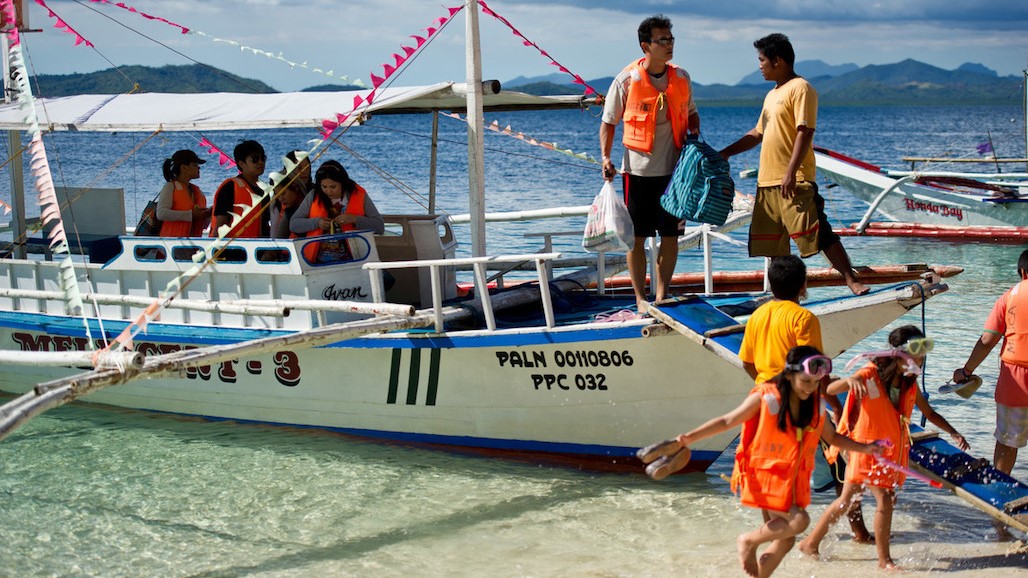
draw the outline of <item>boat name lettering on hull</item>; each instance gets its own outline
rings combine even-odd
[[[558,389],[569,391],[572,389],[578,389],[584,391],[589,390],[608,391],[605,374],[575,374],[571,375],[560,373],[562,374],[532,374],[532,379],[535,390],[539,390],[544,389],[549,390]]]
[[[524,368],[548,368],[552,360],[553,367],[611,367],[632,366],[634,361],[629,351],[583,350],[555,350],[549,360],[545,351],[533,351],[511,350],[495,352],[499,367]]]
[[[13,332],[12,339],[22,351],[87,351],[88,340],[82,337],[35,335],[29,333]],[[280,384],[290,387],[298,386],[302,377],[298,357],[294,351],[277,351],[272,356],[274,367],[272,374]],[[158,344],[150,342],[137,342],[137,350],[145,356],[159,355],[197,348],[196,346],[183,346],[171,344]],[[236,383],[238,379],[237,360],[228,360],[217,364],[216,378],[223,383]],[[189,379],[210,380],[214,373],[211,366],[188,367],[184,375]],[[246,372],[251,375],[262,375],[264,368],[260,360],[248,360],[244,366]],[[95,344],[98,350],[106,345],[98,339]]]
[[[944,217],[955,217],[957,221],[962,221],[963,213],[962,209],[941,204],[918,201],[911,199],[904,199],[906,211],[917,211],[936,214],[939,214]]]
[[[337,289],[334,283],[323,290],[322,297],[326,300],[350,300],[365,299],[368,297],[364,292],[363,287],[357,286]]]

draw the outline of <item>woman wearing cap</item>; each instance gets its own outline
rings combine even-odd
[[[338,161],[330,160],[320,166],[315,174],[315,186],[314,193],[306,197],[290,220],[290,230],[298,235],[315,236],[336,232],[359,229],[372,231],[376,234],[384,234],[384,220],[364,188],[349,178],[343,166]]]
[[[868,455],[851,455],[847,461],[845,485],[840,496],[824,513],[810,534],[798,545],[801,551],[815,557],[819,556],[819,545],[829,529],[867,486],[875,497],[877,507],[874,519],[874,533],[880,567],[884,569],[897,568],[890,555],[890,531],[896,492],[904,483],[906,476],[899,468],[906,468],[909,458],[910,443],[909,422],[915,404],[927,420],[952,436],[962,451],[969,449],[967,442],[943,417],[933,410],[919,390],[916,381],[926,358],[934,343],[912,324],[895,328],[888,336],[890,349],[865,353],[857,356],[847,364],[847,368],[862,360],[867,360],[866,364],[850,377],[834,381],[827,387],[827,393],[835,395],[849,391],[838,429],[839,433],[851,437],[854,441],[870,443],[882,439],[884,460]],[[833,447],[825,456],[832,462],[836,451]]]
[[[166,183],[160,192],[156,211],[157,217],[162,222],[160,236],[173,237],[200,237],[210,221],[211,211],[207,206],[207,200],[198,187],[190,182],[200,176],[200,165],[206,162],[190,150],[179,150],[163,162],[163,173]]]

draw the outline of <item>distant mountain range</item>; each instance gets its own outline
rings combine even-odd
[[[978,63],[966,63],[954,70],[946,70],[910,59],[893,64],[858,67],[854,64],[830,65],[818,60],[796,62],[796,70],[810,81],[818,91],[821,103],[840,105],[959,104],[1018,104],[1023,97],[1022,78],[1017,76],[1001,77],[994,71]],[[761,103],[770,86],[758,71],[745,77],[735,85],[693,83],[695,100],[709,104],[748,105]],[[581,88],[567,82],[567,75],[554,74],[532,78],[518,77],[503,83],[504,88],[535,94],[564,94],[581,92]],[[613,80],[612,76],[586,81],[598,91],[605,92]]]
[[[80,73],[65,75],[37,75],[33,90],[46,97],[55,97],[82,94],[111,94],[128,93],[138,85],[137,91],[185,93],[223,92],[273,93],[278,91],[258,80],[244,78],[219,69],[202,65],[173,65],[154,67],[133,65],[89,73]]]
[[[854,64],[830,65],[819,60],[799,61],[795,68],[817,88],[822,103],[840,105],[943,104],[1018,104],[1023,96],[1022,77],[1002,76],[980,64],[967,62],[954,70],[947,70],[909,59],[893,64],[858,67]],[[205,65],[162,66],[161,67],[127,66],[90,73],[63,75],[38,75],[36,85],[41,95],[51,97],[79,94],[115,94],[133,91],[185,93],[222,92],[275,93],[275,89],[258,80],[245,78]],[[770,85],[755,71],[734,85],[694,83],[694,99],[709,105],[753,105],[761,103]],[[530,78],[519,76],[503,83],[503,88],[540,95],[575,94],[583,92],[581,87],[567,82],[569,77],[562,73]],[[362,87],[350,85],[318,85],[303,90],[308,91],[356,90]],[[586,81],[599,92],[608,90],[612,76]]]

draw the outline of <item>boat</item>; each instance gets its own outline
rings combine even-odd
[[[869,204],[869,208],[859,222],[851,227],[839,229],[838,233],[847,235],[878,234],[885,236],[923,236],[927,238],[982,240],[996,242],[1023,242],[1028,231],[1028,173],[1011,173],[1006,176],[1025,179],[999,182],[974,179],[963,176],[906,172],[900,175],[877,166],[822,147],[815,147],[815,163],[821,175]],[[875,215],[880,215],[891,221],[902,225],[871,225]]]
[[[480,67],[471,66],[466,82],[384,90],[372,103],[366,93],[241,95],[128,95],[70,98],[38,108],[48,115],[27,121],[19,104],[0,107],[1,128],[23,131],[35,122],[57,130],[205,130],[296,125],[325,130],[373,121],[375,115],[466,110],[468,114],[471,257],[457,257],[452,217],[443,214],[387,215],[387,235],[358,231],[293,240],[138,237],[87,227],[109,225],[120,199],[118,191],[60,190],[65,205],[87,197],[95,215],[45,209],[45,220],[59,225],[41,244],[56,251],[81,246],[86,258],[49,260],[18,244],[0,265],[0,390],[15,396],[0,409],[0,439],[11,435],[36,414],[77,399],[124,408],[242,422],[320,428],[369,439],[599,470],[642,471],[635,449],[734,407],[753,386],[737,356],[745,318],[768,297],[764,292],[682,296],[653,306],[671,325],[652,316],[613,320],[603,314],[633,307],[635,300],[584,288],[617,271],[596,255],[586,265],[553,251],[486,255],[481,111],[491,108],[580,106],[582,97],[538,97],[502,91],[497,83],[482,82]],[[826,298],[805,304],[820,318],[826,352],[833,357],[948,288],[937,275],[880,286],[867,295]],[[690,470],[705,469],[729,446],[735,434],[726,432],[695,446]],[[491,292],[486,275],[528,266],[536,282]],[[470,54],[477,55],[477,1],[464,4]],[[471,296],[457,296],[457,278],[467,270],[476,288]],[[279,105],[301,98],[326,99],[325,109]],[[357,101],[351,114],[337,115],[338,105]],[[70,243],[52,241],[59,232],[68,232]],[[74,280],[88,279],[88,287],[76,291]],[[285,118],[301,108],[306,118]]]
[[[823,147],[814,147],[817,170],[835,186],[840,186],[870,205],[858,224],[837,229],[838,234],[850,236],[914,237],[954,241],[962,240],[1001,243],[1019,243],[1028,238],[1028,172],[1003,172],[1000,166],[1028,165],[1028,158],[996,158],[991,136],[988,141],[979,146],[979,152],[992,152],[992,156],[978,159],[947,157],[904,157],[903,161],[911,163],[910,170],[898,170],[881,167]],[[943,169],[971,163],[990,163],[995,165],[996,172]],[[1025,151],[1028,156],[1028,70],[1024,70],[1024,93]],[[889,221],[873,221],[877,214]]]

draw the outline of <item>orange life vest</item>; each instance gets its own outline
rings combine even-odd
[[[766,382],[751,390],[761,395],[760,413],[742,424],[741,438],[736,453],[734,470],[731,480],[731,490],[740,492],[741,502],[745,505],[763,509],[786,512],[794,505],[805,508],[811,501],[810,479],[814,466],[814,455],[825,420],[820,401],[815,398],[816,410],[811,424],[800,430],[790,424],[786,432],[779,430],[777,423],[779,411],[789,411],[782,404],[776,383]]]
[[[358,184],[354,183],[354,190],[350,193],[344,213],[359,216],[365,216],[364,210],[366,194],[366,190]],[[308,218],[319,218],[331,219],[329,208],[322,202],[320,195],[314,195],[312,201]],[[309,262],[315,263],[319,248],[319,243],[308,243],[303,250],[305,256]],[[305,236],[310,237],[320,236],[326,234],[319,228],[308,232]],[[341,227],[342,232],[356,229],[355,224],[346,224]]]
[[[679,75],[679,68],[671,63],[667,63],[668,87],[663,93],[656,90],[643,63],[643,58],[624,69],[630,72],[631,76],[623,117],[624,124],[623,135],[623,143],[626,147],[645,153],[650,153],[653,148],[657,114],[667,114],[672,126],[676,148],[683,148],[688,130],[689,108],[691,98],[691,85],[684,77]]]
[[[253,191],[242,178],[237,176],[223,182],[216,192],[213,205],[218,206],[218,195],[221,191],[224,184],[230,181],[233,183],[233,207],[232,212],[239,217],[244,209],[237,206],[251,207]],[[258,238],[262,236],[262,217],[259,212],[267,208],[257,210],[258,214],[252,214],[248,217],[249,222],[244,225],[242,221],[238,219],[226,237],[235,238]],[[209,236],[218,237],[217,227],[212,224]]]
[[[206,208],[206,199],[198,187],[192,184],[185,186],[180,181],[173,181],[174,191],[171,209],[178,211],[192,211],[194,207]],[[170,237],[201,237],[206,222],[201,218],[199,221],[173,221],[163,220],[159,236]]]
[[[1022,280],[1019,284],[1015,285],[1007,294],[1005,317],[1005,330],[1003,347],[1001,353],[1001,359],[1005,362],[1021,366],[1028,367],[1028,280]],[[1020,316],[1014,313],[1020,308]]]
[[[852,394],[848,395],[843,411],[843,418],[837,429],[837,433],[849,437],[858,443],[870,443],[880,439],[892,441],[892,447],[883,449],[883,457],[905,467],[908,463],[910,446],[909,419],[916,401],[916,383],[900,394],[898,409],[890,400],[886,389],[875,365],[872,361],[864,366],[855,374],[867,387],[869,393],[859,400]],[[881,464],[872,455],[850,452],[846,467],[846,482],[889,488],[895,488],[904,483],[906,475]],[[839,451],[834,445],[825,455],[828,460],[834,462]]]

